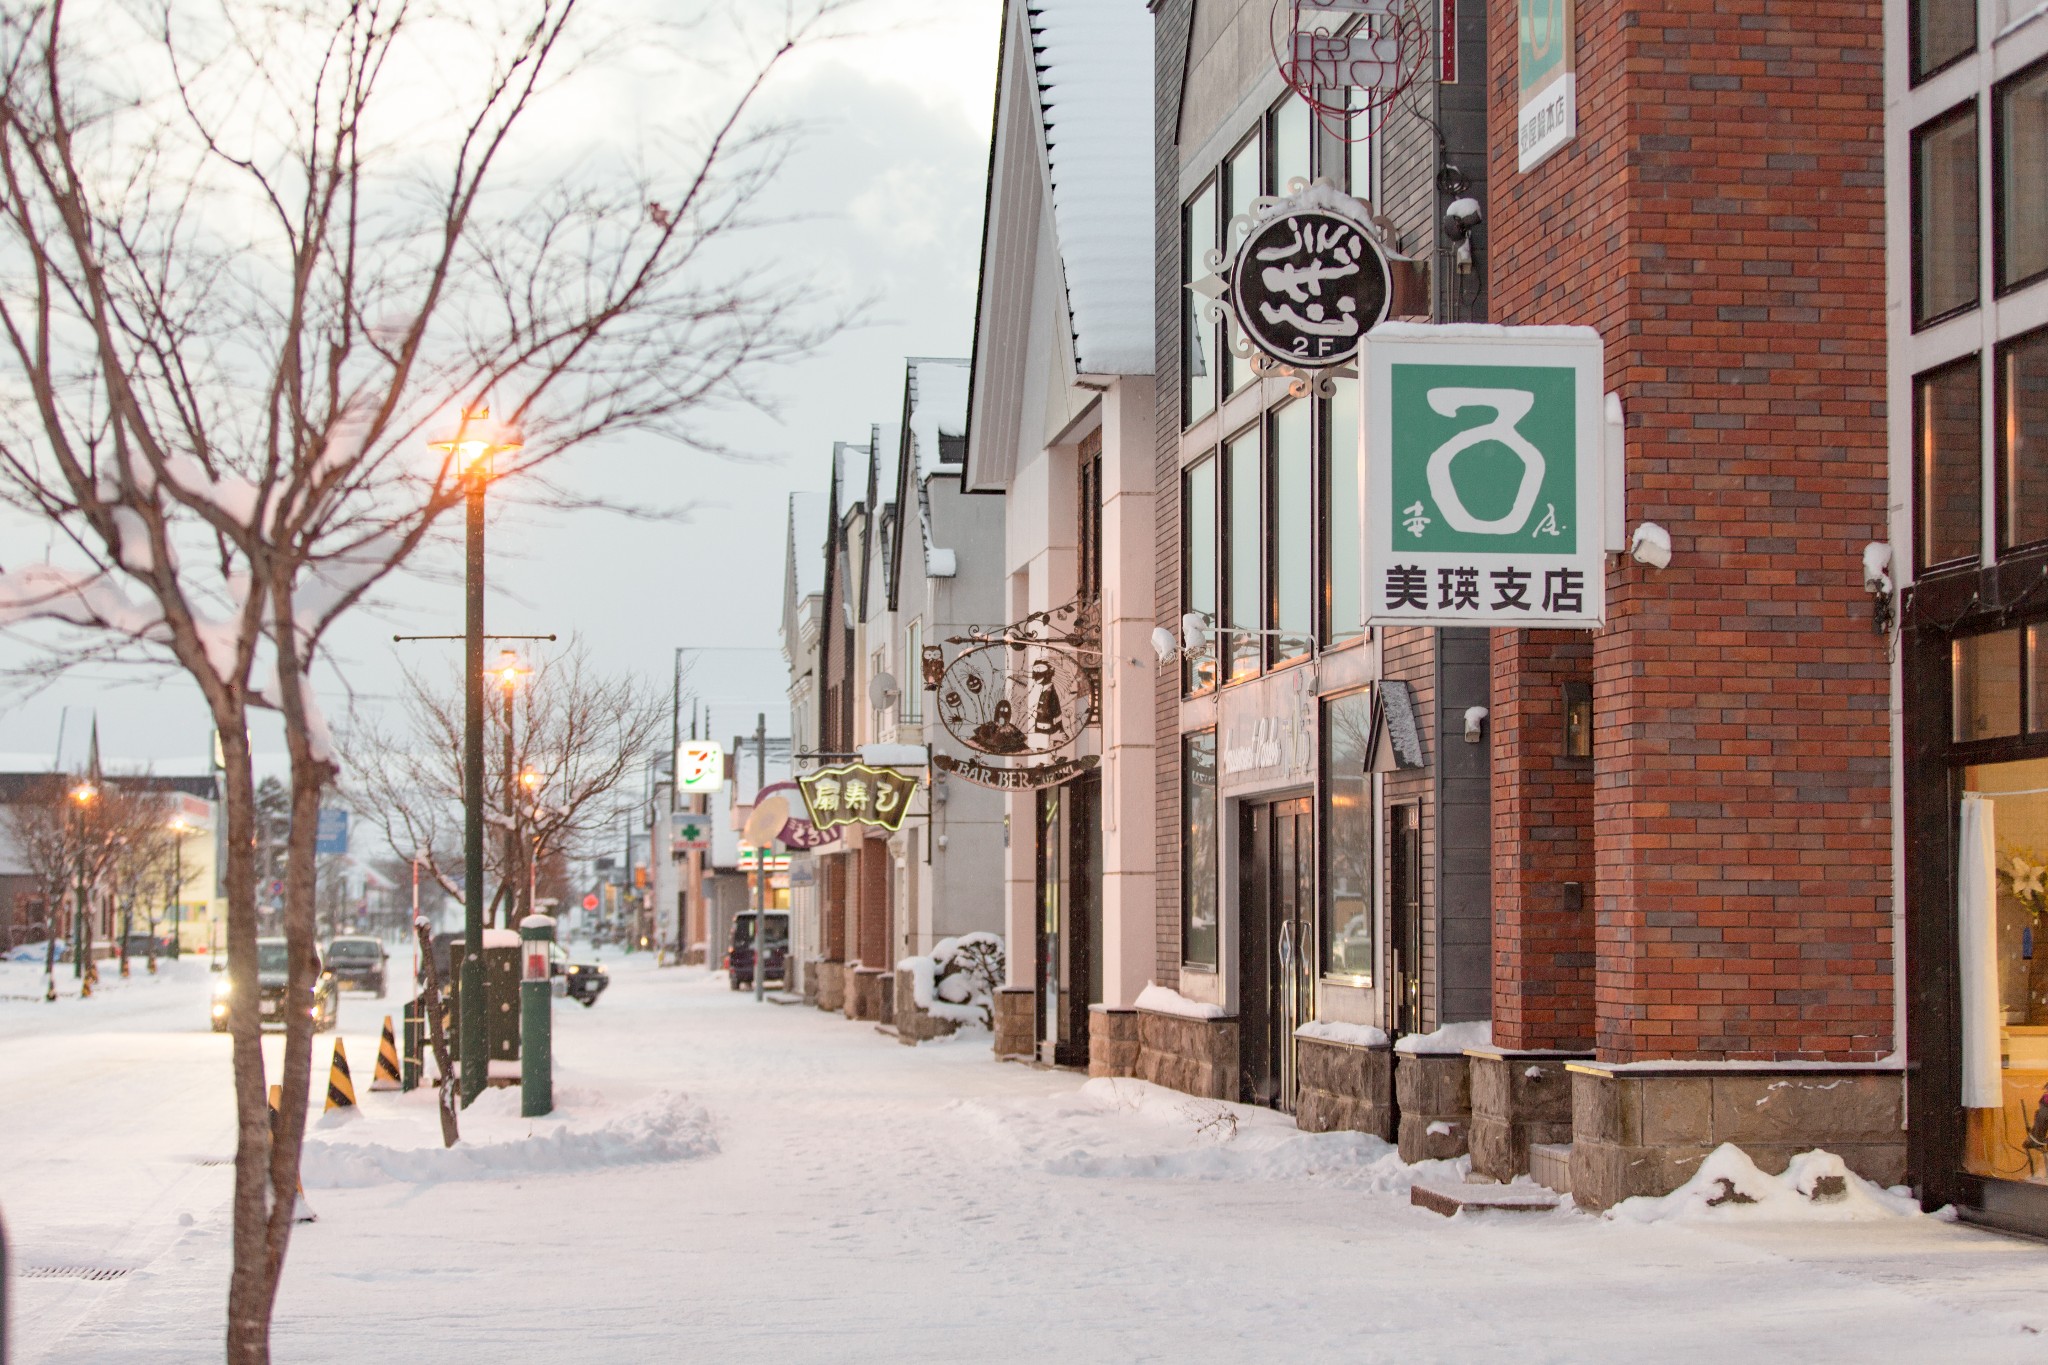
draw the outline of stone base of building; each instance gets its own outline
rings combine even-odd
[[[815,1003],[819,1009],[836,1012],[843,1011],[845,1005],[844,984],[844,966],[842,962],[819,959],[812,962],[806,978],[815,983]]]
[[[916,1003],[914,982],[910,971],[898,970],[895,975],[892,993],[894,1003],[893,1018],[899,1042],[909,1045],[951,1035],[960,1027],[955,1021],[938,1017]]]
[[[1427,1159],[1447,1159],[1465,1155],[1469,1149],[1471,1114],[1469,1059],[1461,1054],[1421,1054],[1396,1052],[1394,1070],[1395,1095],[1399,1116],[1397,1143],[1402,1161],[1412,1163]]]
[[[1473,1177],[1506,1183],[1531,1172],[1530,1145],[1568,1143],[1573,1140],[1572,1079],[1566,1069],[1568,1062],[1590,1059],[1591,1053],[1468,1049],[1470,1106],[1469,1144]]]
[[[1193,1095],[1220,1100],[1237,1100],[1239,1087],[1239,1053],[1237,1021],[1233,1018],[1201,1019],[1137,1009],[1139,1049],[1134,1074],[1139,1078]]]
[[[1140,1048],[1138,1019],[1136,1010],[1094,1005],[1089,1010],[1089,1053],[1088,1072],[1090,1076],[1131,1077],[1136,1075]]]
[[[890,1005],[893,994],[893,970],[854,965],[845,975],[845,1013],[849,1019],[887,1024],[893,1023]]]
[[[993,1052],[999,1058],[1031,1058],[1035,1049],[1035,990],[1029,987],[1002,987],[996,992],[993,1007]]]
[[[1722,1143],[1735,1143],[1764,1171],[1780,1174],[1798,1153],[1821,1147],[1839,1156],[1855,1173],[1886,1187],[1904,1182],[1906,1160],[1903,1072],[1894,1070],[1730,1063],[1723,1069],[1633,1069],[1598,1063],[1569,1062],[1572,1087],[1571,1188],[1579,1207],[1600,1210],[1632,1196],[1667,1194],[1690,1178],[1704,1158]]]
[[[700,966],[705,964],[707,957],[706,948],[700,944],[685,950],[681,955],[680,964],[687,966]]]
[[[1300,1085],[1295,1116],[1298,1128],[1309,1132],[1362,1131],[1392,1142],[1396,1136],[1392,1048],[1299,1037],[1296,1041]]]

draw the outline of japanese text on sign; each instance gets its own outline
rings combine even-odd
[[[797,785],[810,815],[810,823],[822,832],[841,825],[866,824],[893,831],[900,827],[918,783],[916,779],[890,768],[871,768],[857,764],[826,768],[797,779]]]

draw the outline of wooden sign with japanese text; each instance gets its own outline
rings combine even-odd
[[[893,768],[874,768],[856,763],[825,768],[795,780],[809,812],[809,821],[820,832],[844,825],[871,825],[893,832],[901,826],[919,781]]]

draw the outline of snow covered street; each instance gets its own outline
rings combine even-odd
[[[2048,1249],[1922,1216],[1786,1224],[1744,1214],[1653,1226],[1574,1213],[1440,1217],[1408,1205],[1412,1172],[1369,1137],[1299,1134],[1284,1117],[1144,1086],[993,1063],[983,1034],[912,1048],[811,1008],[761,1006],[694,969],[658,971],[639,957],[609,962],[616,984],[593,1011],[557,1004],[557,1115],[521,1121],[515,1092],[493,1093],[464,1115],[465,1144],[441,1151],[428,1098],[367,1091],[385,1001],[347,995],[340,1020],[364,1114],[310,1137],[305,1187],[320,1220],[295,1232],[272,1340],[279,1361],[516,1360],[1243,1360],[1283,1337],[1308,1360],[2048,1361]],[[218,1360],[228,1242],[231,1134],[227,1039],[207,1031],[205,966],[188,959],[163,978],[115,982],[95,1001],[36,1002],[30,969],[0,965],[0,1201],[17,1267],[101,1267],[129,1272],[117,1279],[19,1278],[10,1286],[13,1349],[29,1362],[174,1362]]]

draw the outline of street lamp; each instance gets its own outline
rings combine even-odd
[[[174,961],[179,958],[181,947],[181,922],[183,878],[182,853],[184,840],[196,829],[181,815],[173,818],[169,825],[173,839],[175,871],[170,908],[171,930],[168,957]]]
[[[489,1052],[484,1034],[483,767],[484,589],[484,497],[494,454],[521,448],[517,433],[492,421],[487,405],[465,408],[453,431],[429,444],[455,461],[466,486],[464,807],[465,811],[465,950],[461,979],[460,1087],[465,1105],[473,1101],[485,1086]]]
[[[514,697],[518,687],[531,673],[514,650],[502,650],[491,675],[501,688],[503,701],[503,739],[502,770],[504,775],[505,863],[503,886],[506,903],[506,925],[517,926],[521,908],[517,901],[518,880],[516,873],[521,854],[518,826],[517,798],[519,779],[515,769]]]
[[[72,925],[74,979],[82,978],[84,974],[84,938],[87,910],[87,889],[85,877],[85,846],[87,814],[98,799],[98,790],[94,783],[83,781],[73,787],[69,793],[76,815],[77,840],[75,846],[76,887]],[[48,982],[48,999],[55,1000],[53,960],[46,959]],[[47,953],[53,958],[55,941],[53,937]]]

